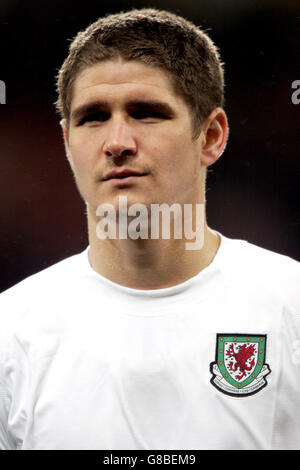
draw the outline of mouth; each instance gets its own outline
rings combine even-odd
[[[118,181],[127,179],[128,178],[145,176],[147,174],[145,173],[140,173],[133,170],[125,169],[121,171],[116,171],[116,170],[109,173],[102,179],[103,181],[116,180]]]

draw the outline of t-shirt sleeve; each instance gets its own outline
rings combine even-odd
[[[283,272],[281,287],[285,303],[280,330],[281,344],[281,363],[276,402],[276,412],[274,418],[274,423],[273,446],[274,450],[300,450],[300,294],[299,290],[300,284],[300,263],[292,262],[292,269]]]
[[[9,431],[9,420],[11,405],[11,395],[8,383],[7,370],[8,372],[8,360],[11,355],[10,352],[11,324],[14,318],[13,311],[16,310],[14,304],[10,301],[14,298],[9,291],[0,294],[0,450],[15,450],[16,448],[15,441]]]
[[[10,402],[9,395],[5,379],[5,355],[3,349],[3,344],[1,344],[1,338],[0,341],[0,450],[15,450],[15,447],[9,434],[8,429],[8,421]]]

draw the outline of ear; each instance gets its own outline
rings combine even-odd
[[[206,119],[203,124],[200,137],[201,139],[201,161],[204,166],[210,166],[220,157],[224,150],[227,142],[229,131],[227,118],[225,113],[222,108],[215,108],[211,113]]]
[[[72,169],[73,169],[73,164],[71,152],[69,147],[68,136],[68,123],[66,119],[62,119],[60,122],[61,127],[63,132],[63,137],[66,155]]]

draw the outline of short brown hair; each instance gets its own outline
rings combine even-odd
[[[72,89],[75,79],[82,70],[99,62],[119,57],[127,61],[139,61],[145,64],[158,67],[167,73],[174,87],[175,92],[183,98],[191,110],[194,132],[198,133],[204,120],[214,108],[223,106],[224,98],[224,88],[223,65],[220,61],[218,50],[212,41],[203,30],[181,17],[166,11],[149,8],[144,8],[110,15],[99,19],[84,30],[78,33],[71,43],[68,55],[57,75],[57,83],[58,99],[55,104],[58,111],[63,118],[69,119],[72,95]]]

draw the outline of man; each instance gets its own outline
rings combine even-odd
[[[99,19],[73,40],[69,54],[58,75],[58,102],[66,152],[80,193],[87,205],[89,247],[82,253],[67,259],[27,279],[4,293],[1,302],[0,367],[0,445],[4,449],[300,449],[300,393],[299,264],[290,258],[267,251],[240,240],[231,240],[208,227],[204,211],[206,170],[223,152],[228,137],[228,125],[223,107],[223,72],[217,49],[207,35],[186,20],[164,11],[141,9]],[[158,220],[151,217],[158,206],[164,215],[169,208],[170,237],[157,236]],[[142,215],[133,226],[136,206]],[[184,225],[182,236],[173,227]]]

